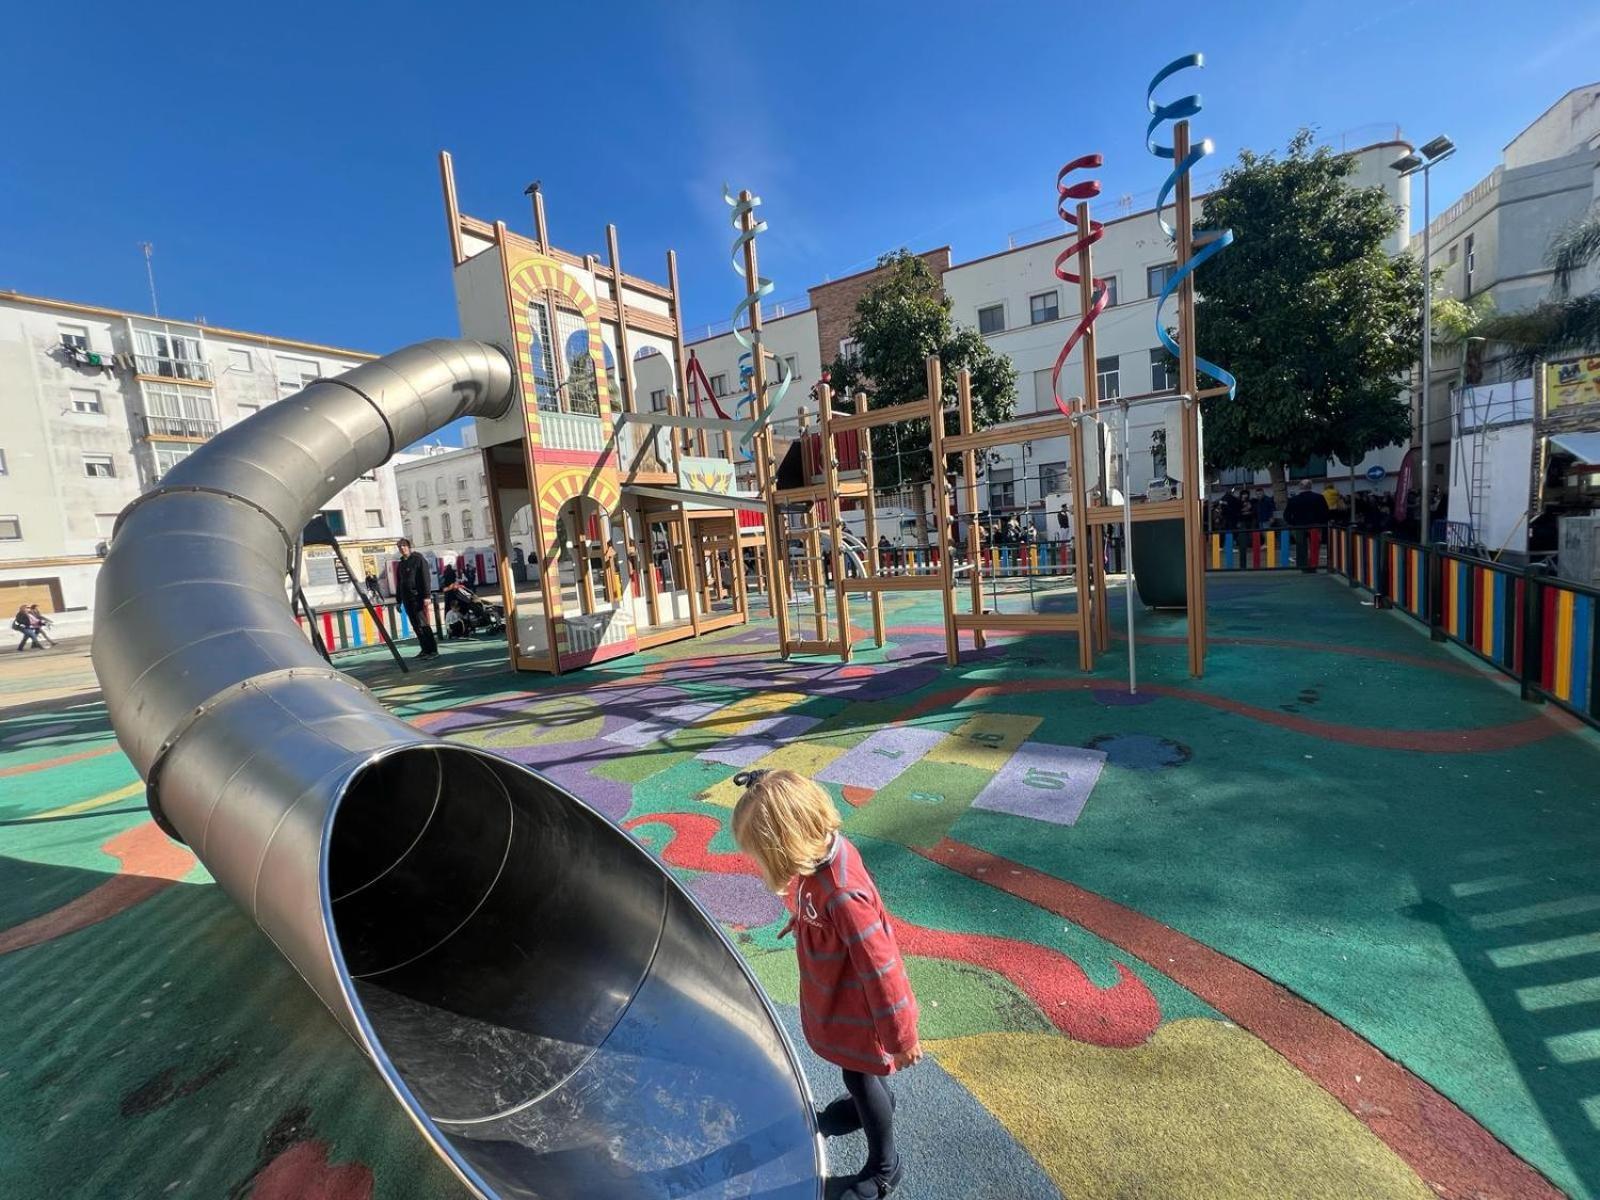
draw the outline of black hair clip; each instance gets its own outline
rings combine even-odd
[[[769,769],[754,769],[741,772],[735,774],[732,781],[736,787],[749,788],[754,786],[769,773]]]

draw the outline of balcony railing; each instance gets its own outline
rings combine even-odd
[[[137,374],[192,381],[211,381],[213,377],[210,365],[203,361],[188,359],[179,359],[141,354],[135,354]]]
[[[599,454],[604,450],[608,440],[604,422],[598,417],[573,415],[564,413],[542,412],[539,419],[541,445],[547,449],[581,451]]]
[[[221,430],[218,420],[146,414],[141,417],[145,438],[170,438],[203,439],[213,437]]]

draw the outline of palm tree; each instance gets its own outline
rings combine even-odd
[[[1512,347],[1513,358],[1525,368],[1537,361],[1565,353],[1587,353],[1600,351],[1600,290],[1574,296],[1570,293],[1573,280],[1586,266],[1600,260],[1600,204],[1555,236],[1546,252],[1546,261],[1554,271],[1553,296],[1527,311],[1491,317],[1474,332]]]

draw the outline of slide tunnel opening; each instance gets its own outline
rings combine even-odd
[[[354,776],[334,811],[327,865],[332,937],[373,1037],[401,1080],[469,1167],[497,1194],[562,1194],[603,1180],[603,1195],[622,1197],[722,1197],[729,1185],[759,1188],[747,1194],[810,1200],[816,1195],[817,1153],[810,1099],[778,1025],[735,951],[662,866],[621,830],[530,770],[466,747],[423,743],[391,752]]]
[[[334,819],[328,863],[333,926],[347,971],[377,1039],[430,1117],[447,1122],[481,1121],[537,1099],[559,1085],[605,1042],[650,969],[666,917],[668,880],[618,830],[540,778],[463,749],[424,745],[395,752],[363,770],[348,787]]]

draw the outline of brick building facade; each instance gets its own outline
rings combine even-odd
[[[858,300],[883,276],[884,268],[875,268],[808,288],[811,308],[816,314],[820,355],[824,366],[832,363],[841,353],[841,343],[847,339],[855,316]],[[918,255],[942,284],[943,276],[951,267],[951,248],[947,245]]]

